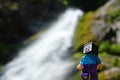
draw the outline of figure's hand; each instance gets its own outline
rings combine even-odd
[[[103,67],[101,64],[98,64],[97,67],[97,69],[101,70]]]
[[[78,64],[76,67],[77,70],[81,70],[82,69],[82,65]]]

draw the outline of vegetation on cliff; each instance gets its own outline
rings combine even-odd
[[[115,1],[110,1],[103,6],[98,9],[95,11],[86,12],[82,18],[79,22],[76,29],[75,33],[74,42],[74,49],[75,53],[73,55],[73,60],[75,60],[77,64],[79,61],[82,55],[82,46],[86,43],[90,41],[92,41],[96,43],[99,47],[99,55],[102,61],[103,66],[103,70],[99,72],[99,80],[105,80],[103,79],[114,80],[119,80],[120,78],[118,77],[120,74],[120,47],[118,31],[120,30],[119,28],[120,26],[118,25],[120,18],[120,5],[119,7],[120,1],[118,0],[113,0]],[[79,77],[80,72],[75,72],[77,73],[69,79],[72,80],[78,79],[80,80],[80,75]],[[116,24],[117,22],[117,26]],[[111,72],[112,71],[114,72]],[[110,74],[107,74],[108,73]]]

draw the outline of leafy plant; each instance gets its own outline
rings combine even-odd
[[[104,51],[108,52],[110,48],[110,45],[108,41],[105,41],[101,43],[99,47],[99,52],[106,52]]]
[[[99,51],[100,53],[105,52],[109,53],[110,54],[116,55],[120,55],[120,44],[111,44],[107,41],[102,42],[99,46]]]
[[[110,47],[110,52],[111,54],[120,55],[120,44],[112,44]]]

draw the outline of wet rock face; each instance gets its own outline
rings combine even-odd
[[[119,27],[120,23],[119,21],[120,19],[119,15],[120,11],[120,5],[119,7],[120,1],[116,0],[111,0],[109,1],[105,4],[105,5],[101,7],[95,12],[94,16],[94,20],[91,26],[92,26],[91,31],[92,31],[94,36],[99,40],[101,41],[102,40],[109,40],[109,41],[114,43],[115,42],[120,43],[120,37],[119,39],[120,35],[119,37],[120,33],[120,25]]]
[[[91,30],[93,34],[98,40],[102,40],[105,35],[109,30],[109,29],[105,27],[107,26],[106,23],[102,20],[98,20],[100,21],[94,21],[93,25],[91,29]]]
[[[115,32],[116,34],[116,42],[119,43],[120,43],[120,22],[118,21],[116,22],[111,26],[113,30],[117,31]]]

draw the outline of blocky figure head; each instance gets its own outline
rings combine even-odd
[[[98,46],[97,46],[92,42],[88,42],[90,43],[85,44],[83,50],[84,55],[85,54],[89,54],[93,53],[97,55],[98,55]]]

